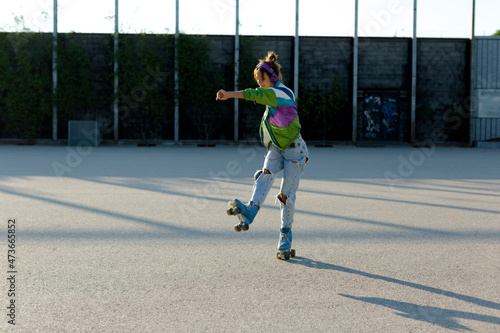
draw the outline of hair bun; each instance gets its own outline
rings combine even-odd
[[[278,55],[273,51],[269,51],[267,56],[266,58],[266,62],[275,62],[277,61]]]
[[[281,72],[281,66],[277,61],[278,55],[273,51],[268,51],[266,58],[264,60],[260,59],[260,63],[258,64],[264,63],[264,62],[268,64],[274,72],[280,81],[284,81],[283,80]],[[259,66],[255,69],[258,70],[262,73],[267,72],[271,74],[269,71],[258,65]],[[258,75],[262,75],[264,74],[260,74]]]

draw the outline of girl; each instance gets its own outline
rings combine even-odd
[[[296,193],[301,175],[308,160],[308,151],[307,146],[300,134],[300,125],[293,92],[282,83],[281,65],[277,61],[277,55],[271,50],[265,60],[260,60],[254,71],[254,77],[260,88],[237,91],[229,91],[221,90],[217,92],[216,100],[226,100],[230,98],[238,98],[253,101],[267,106],[261,122],[260,129],[261,142],[267,149],[263,168],[255,173],[253,191],[250,201],[245,205],[239,199],[234,199],[234,213],[232,209],[227,211],[235,215],[241,210],[241,214],[245,217],[245,221],[235,227],[235,231],[248,230],[248,225],[252,223],[257,213],[267,196],[276,176],[283,170],[283,175],[280,192],[277,196],[281,211],[281,224],[277,255],[278,259],[289,259],[290,255],[295,256],[295,251],[291,249],[292,237],[291,229],[294,219]]]

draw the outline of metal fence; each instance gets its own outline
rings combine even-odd
[[[469,110],[473,115],[470,122],[470,143],[480,140],[487,140],[496,138],[500,135],[494,129],[498,127],[495,119],[500,116],[498,110],[499,81],[498,58],[498,39],[475,38],[475,16],[476,0],[471,0],[472,16],[471,46],[472,51],[469,58],[470,62],[470,98],[473,109]],[[353,4],[354,8],[354,34],[352,47],[349,51],[352,57],[352,83],[350,101],[352,101],[352,141],[356,143],[360,136],[358,132],[360,119],[358,102],[359,98],[359,40],[359,1],[355,0]],[[417,72],[418,66],[417,8],[418,0],[413,0],[413,22],[411,44],[411,87],[408,92],[410,109],[409,142],[416,143]],[[118,97],[119,87],[117,55],[119,51],[119,0],[115,0],[114,12],[114,41],[113,46],[115,55],[113,67],[114,71],[113,89],[115,94],[115,99],[113,105],[113,133],[115,142],[119,141],[119,101]],[[179,142],[179,81],[177,48],[179,35],[179,0],[175,0],[175,67],[174,84],[175,88],[174,135],[174,141]],[[295,95],[299,97],[299,75],[300,71],[299,42],[299,0],[295,0],[295,29],[293,53],[293,88]],[[53,16],[52,89],[54,96],[58,93],[57,45],[58,27],[58,0],[53,0]],[[240,24],[239,14],[240,8],[240,0],[235,0],[234,45],[234,88],[238,90],[238,81],[240,58],[239,28]],[[53,141],[58,141],[58,113],[57,106],[54,102],[52,113],[52,137]],[[234,141],[237,142],[241,139],[238,131],[239,115],[239,107],[237,98],[234,102]],[[484,131],[488,132],[485,136]]]
[[[500,65],[499,61],[500,57],[500,38],[496,37],[479,37],[475,39],[475,55],[473,79],[474,83],[474,96],[473,129],[474,141],[486,141],[500,138]]]

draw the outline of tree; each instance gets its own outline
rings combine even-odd
[[[493,35],[494,36],[500,36],[500,29],[496,31]]]

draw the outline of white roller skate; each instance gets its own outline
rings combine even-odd
[[[295,257],[296,252],[295,249],[291,249],[292,237],[292,232],[290,228],[281,228],[280,231],[280,239],[278,245],[278,251],[276,255],[278,259],[290,260],[290,257]]]

